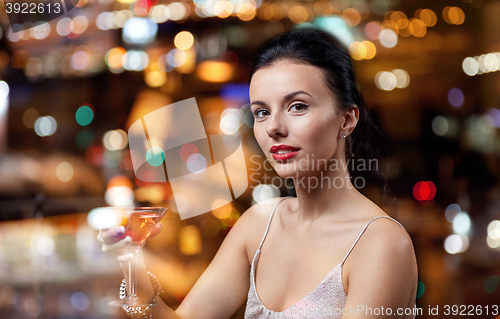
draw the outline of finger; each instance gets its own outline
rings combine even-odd
[[[162,230],[163,226],[160,222],[159,224],[157,224],[151,233],[150,237],[148,238],[151,238],[157,236]]]
[[[101,230],[97,238],[100,242],[104,244],[108,244],[114,242],[119,239],[124,235],[126,230],[125,227],[121,226],[117,226],[110,229],[105,230]]]
[[[132,237],[128,236],[124,238],[124,239],[112,244],[106,244],[102,246],[102,251],[105,252],[118,251],[129,246],[132,241]]]

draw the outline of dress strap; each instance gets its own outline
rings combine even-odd
[[[404,230],[404,226],[399,222],[391,217],[383,215],[381,215],[373,218],[369,221],[367,223],[362,230],[355,241],[346,255],[343,260],[341,264],[343,264],[349,255],[360,238],[365,231],[369,224],[374,220],[378,218],[383,217],[388,218],[399,224]]]
[[[287,196],[278,201],[275,205],[270,216],[268,224],[264,235],[259,246],[258,250],[260,250],[263,243],[267,235],[268,231],[270,227],[271,221],[275,212],[276,209],[279,203],[280,203],[284,200],[288,198],[291,198],[291,196]]]

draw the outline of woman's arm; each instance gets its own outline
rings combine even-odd
[[[250,283],[250,264],[247,256],[247,244],[252,232],[264,232],[265,226],[262,221],[267,222],[268,216],[259,212],[270,211],[269,203],[253,205],[242,215],[231,229],[221,245],[213,260],[173,314],[171,309],[163,303],[153,308],[154,319],[168,319],[172,318],[193,319],[217,319],[230,318],[246,301]]]
[[[418,276],[415,253],[411,239],[403,228],[389,220],[379,220],[373,222],[366,230],[344,265],[348,281],[347,298],[342,318],[346,319],[355,318],[375,318],[379,319],[390,318],[412,318],[413,314],[408,316],[408,308],[414,308]]]
[[[242,215],[231,229],[221,245],[213,260],[179,306],[175,312],[183,319],[191,319],[230,318],[241,306],[246,300],[249,287],[249,277],[250,267],[246,251],[246,245],[249,231],[251,231],[252,216],[256,206],[252,206]]]

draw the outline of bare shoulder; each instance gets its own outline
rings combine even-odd
[[[382,209],[374,203],[367,199],[367,203],[366,207],[371,220],[364,233],[361,237],[365,239],[360,241],[360,246],[367,246],[372,252],[372,254],[387,254],[414,253],[414,250],[411,238],[403,226],[397,219],[390,216]]]
[[[248,208],[242,215],[239,219],[244,219],[244,223],[250,226],[257,226],[263,223],[267,224],[268,221],[273,209],[280,200],[285,197],[279,197],[277,198],[272,198],[262,202],[257,203]]]
[[[253,256],[258,248],[258,247],[268,225],[269,219],[273,209],[280,200],[285,197],[279,197],[277,198],[272,198],[262,202],[257,203],[248,208],[242,215],[238,221],[241,227],[244,228],[246,241],[246,249],[249,262],[253,259]]]
[[[374,219],[369,223],[345,264],[345,286],[348,297],[346,304],[351,306],[360,304],[376,307],[382,306],[394,309],[402,307],[412,307],[415,301],[418,281],[418,271],[415,253],[411,238],[404,228],[380,210],[376,216],[386,216]]]
[[[370,265],[380,270],[384,269],[389,274],[397,269],[399,273],[411,281],[416,280],[417,272],[417,266],[415,252],[411,237],[401,224],[380,209],[378,209],[376,216],[384,216],[373,219],[366,228],[362,236],[347,261],[350,273],[356,273],[366,271],[366,265]]]
[[[407,232],[402,224],[401,224],[395,219],[384,213],[384,214],[379,215],[384,217],[379,217],[371,221],[366,230],[364,236],[368,237],[370,240],[380,244],[385,244],[382,246],[387,247],[400,246],[413,249],[413,247],[407,247],[407,245],[412,245],[411,238]]]
[[[414,259],[414,247],[410,236],[402,224],[379,208],[374,219],[370,222],[360,240],[358,250],[363,250],[363,253],[369,258],[386,258],[397,259],[401,258],[408,259]]]

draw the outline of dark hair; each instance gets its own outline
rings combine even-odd
[[[324,75],[326,83],[337,98],[337,104],[343,109],[348,109],[355,105],[359,108],[359,120],[356,127],[346,139],[346,147],[345,152],[346,160],[356,161],[358,159],[368,159],[384,157],[385,151],[381,138],[383,134],[373,123],[357,82],[353,63],[346,49],[332,36],[322,31],[316,29],[303,28],[292,30],[279,35],[264,44],[257,52],[250,66],[250,79],[258,69],[282,60],[289,60],[299,63],[308,64],[320,68]],[[379,184],[382,177],[386,189],[386,178],[378,172],[369,172],[375,183]],[[350,170],[351,176],[356,174]]]

